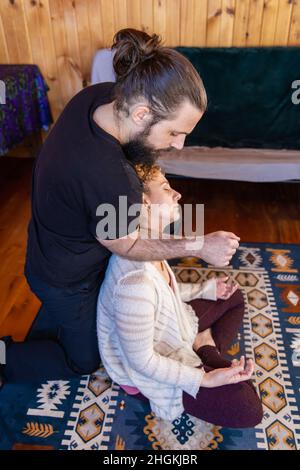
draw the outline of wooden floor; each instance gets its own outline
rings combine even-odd
[[[220,230],[232,231],[241,237],[241,242],[300,243],[300,183],[253,183],[170,178],[171,183],[175,189],[182,193],[182,203],[205,203],[205,233]],[[23,268],[27,237],[27,226],[30,215],[30,188],[33,159],[5,157],[0,157],[0,337],[4,335],[13,335],[15,340],[22,340],[26,334],[39,307],[39,302],[30,291],[23,274]]]

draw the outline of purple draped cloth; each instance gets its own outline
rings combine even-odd
[[[0,155],[7,153],[10,148],[23,141],[25,137],[34,133],[42,129],[47,130],[53,121],[48,99],[47,92],[49,89],[37,65],[22,65],[0,64],[0,83],[1,87],[0,114]],[[3,98],[4,86],[5,84],[5,103],[3,103]]]

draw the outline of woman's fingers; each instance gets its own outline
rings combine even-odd
[[[247,362],[247,364],[246,369],[241,371],[238,375],[234,377],[234,383],[237,383],[242,381],[246,381],[250,379],[254,371],[254,365],[252,360],[250,358]]]
[[[244,356],[240,356],[242,357],[239,359],[235,359],[231,362],[235,361],[235,365],[238,366],[240,366],[244,368],[245,360]]]
[[[229,297],[228,295],[228,291],[226,285],[227,284],[222,284],[224,285],[220,285],[217,291],[217,297],[220,299],[225,300]]]
[[[232,372],[233,373],[228,375],[229,382],[227,383],[238,383],[242,381],[245,381],[250,379],[254,371],[254,364],[252,359],[248,359],[247,361],[246,368],[245,367],[245,357],[243,356],[239,359],[241,360],[235,359],[232,362],[232,366],[228,369],[232,371]]]
[[[226,282],[223,281],[219,279],[217,282],[217,298],[222,299],[224,299],[227,294],[227,286]]]
[[[237,365],[238,366],[231,367],[225,370],[226,379],[225,379],[227,384],[237,383],[239,381],[238,379],[240,378],[240,374],[243,370],[243,368],[241,366]]]
[[[252,359],[248,359],[247,362],[247,363],[244,373],[246,375],[250,375],[251,377],[254,371],[254,364]]]
[[[235,284],[234,286],[233,284],[232,293],[233,293],[237,290],[239,286],[237,285],[239,284]]]
[[[239,360],[235,358],[232,362],[230,367],[220,369],[216,369],[211,371],[206,374],[209,380],[205,386],[211,387],[215,387],[229,384],[233,384],[248,380],[249,380],[254,370],[253,360],[249,359],[245,369],[245,356],[241,356]]]
[[[224,281],[229,279],[229,275],[227,274],[221,273],[217,278],[217,280],[221,280]]]
[[[243,371],[243,367],[239,364],[238,364],[233,367],[226,368],[226,373],[228,373],[228,377],[232,377],[234,374],[238,374],[242,372]]]
[[[233,281],[232,281],[229,283],[222,280],[219,281],[217,292],[218,290],[218,298],[223,299],[221,300],[226,300],[232,296],[233,294],[238,288],[239,287],[237,283]],[[221,279],[223,278],[218,278]]]
[[[234,282],[233,282],[229,285],[227,285],[227,289],[228,293],[233,294],[231,293],[235,292],[236,289],[237,291],[238,285],[238,284]]]

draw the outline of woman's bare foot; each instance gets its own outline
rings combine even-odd
[[[209,328],[205,330],[197,334],[197,335],[193,344],[193,348],[196,352],[200,347],[207,345],[214,346],[216,347],[216,345],[212,336],[211,332],[211,328]]]

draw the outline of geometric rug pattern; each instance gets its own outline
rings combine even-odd
[[[136,450],[240,450],[244,449],[273,450],[300,450],[300,249],[300,245],[255,243],[241,243],[229,267],[217,269],[196,258],[179,258],[169,261],[178,281],[201,283],[212,276],[226,273],[236,280],[244,296],[246,308],[243,326],[227,352],[227,358],[233,359],[245,354],[247,358],[252,358],[255,366],[253,379],[263,405],[264,413],[263,420],[256,428],[242,429],[224,428],[210,424],[184,413],[178,419],[171,422],[156,418],[146,403],[126,394],[117,384],[112,383],[103,367],[92,375],[66,381],[49,381],[37,384],[7,384],[0,393],[0,449],[84,449],[99,450],[103,449]]]

